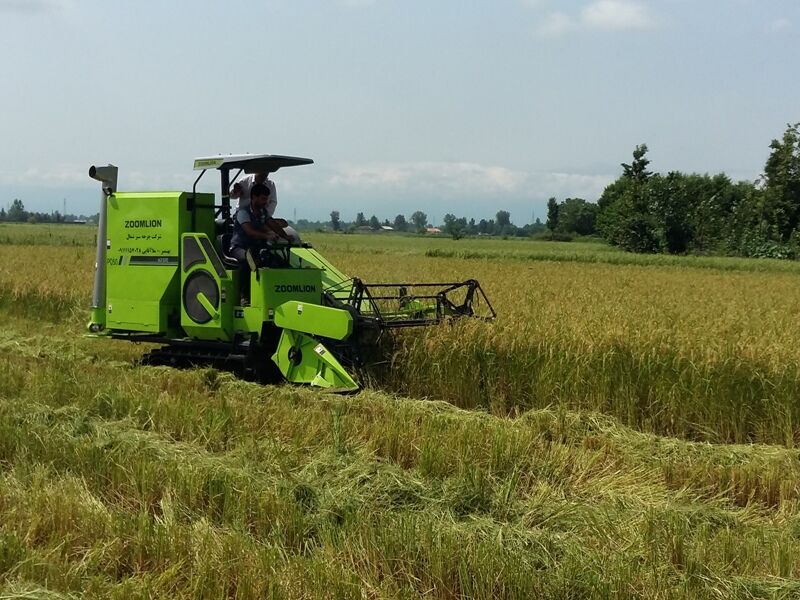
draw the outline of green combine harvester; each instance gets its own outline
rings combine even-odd
[[[436,324],[457,317],[495,318],[495,312],[477,281],[434,283],[368,284],[341,272],[307,243],[267,243],[250,254],[251,305],[240,306],[238,262],[228,255],[233,225],[229,189],[241,173],[275,172],[284,167],[312,164],[312,159],[274,155],[236,155],[195,159],[193,168],[200,171],[191,192],[117,192],[117,166],[91,167],[88,176],[101,182],[102,192],[91,319],[88,327],[91,335],[162,344],[142,357],[143,364],[178,366],[208,365],[263,382],[286,381],[342,391],[359,390],[358,376],[388,330]],[[213,194],[196,192],[198,182],[209,169],[217,169],[221,180],[221,199],[218,205]]]

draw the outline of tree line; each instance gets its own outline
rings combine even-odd
[[[503,210],[498,210],[494,219],[482,219],[478,221],[464,217],[458,217],[449,213],[444,216],[441,230],[456,239],[466,236],[475,235],[528,236],[534,233],[546,231],[545,225],[538,220],[534,223],[519,227],[510,222],[510,212]],[[330,214],[330,221],[323,225],[329,225],[333,231],[378,230],[388,226],[394,231],[405,232],[424,233],[432,227],[425,212],[421,211],[416,211],[407,218],[401,214],[396,215],[393,220],[385,219],[381,221],[374,215],[367,219],[363,212],[359,212],[353,222],[343,222],[339,212],[334,210]],[[309,222],[298,221],[301,228],[306,228],[315,224]]]
[[[27,211],[21,199],[15,199],[9,204],[8,208],[0,207],[0,222],[21,223],[56,223],[82,221],[92,220],[97,221],[97,215],[89,217],[82,215],[62,214],[58,211],[48,213]]]
[[[623,174],[605,189],[597,204],[596,229],[609,242],[630,251],[645,253],[707,253],[756,257],[795,258],[800,256],[800,124],[789,125],[781,138],[772,140],[763,174],[754,182],[732,182],[726,174],[710,175],[686,174],[675,171],[664,174],[648,171],[647,145],[636,146],[631,164],[622,163]]]

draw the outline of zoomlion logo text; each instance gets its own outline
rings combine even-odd
[[[154,228],[162,226],[162,220],[158,219],[152,219],[148,220],[124,220],[124,228]]]
[[[307,285],[295,284],[276,284],[274,287],[274,292],[279,293],[305,292],[307,293],[312,292],[316,292],[317,290],[315,285],[305,284]]]

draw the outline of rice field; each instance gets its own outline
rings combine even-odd
[[[206,368],[187,371],[135,366],[142,346],[81,337],[91,291],[94,233],[90,227],[0,226],[0,597],[195,598],[800,598],[800,411],[798,404],[800,337],[794,326],[800,302],[797,263],[699,257],[682,259],[628,255],[598,244],[317,234],[306,236],[343,271],[371,282],[477,278],[500,316],[495,323],[462,323],[397,337],[387,365],[376,369],[369,390],[343,397],[286,386],[256,386]]]

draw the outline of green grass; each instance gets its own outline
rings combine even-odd
[[[774,259],[754,259],[718,256],[683,256],[660,254],[638,254],[616,251],[609,246],[598,244],[584,244],[562,243],[555,247],[549,242],[530,241],[524,247],[500,249],[484,249],[477,246],[471,246],[467,248],[435,248],[426,250],[425,255],[429,257],[503,260],[568,262],[642,266],[649,267],[676,267],[681,269],[692,268],[731,271],[790,273],[795,274],[800,273],[800,262]]]
[[[429,236],[386,234],[360,234],[356,235],[308,233],[306,237],[322,251],[334,251],[349,254],[368,253],[372,255],[411,256],[423,255],[432,258],[444,258],[531,262],[538,261],[656,267],[668,267],[733,271],[799,274],[800,262],[774,259],[753,259],[718,256],[684,256],[660,254],[637,254],[626,252],[598,240],[589,241],[557,242],[517,238],[478,237],[455,240],[442,236]]]
[[[96,235],[97,229],[96,225],[72,224],[36,224],[0,223],[0,245],[43,245],[66,246],[96,246]]]

